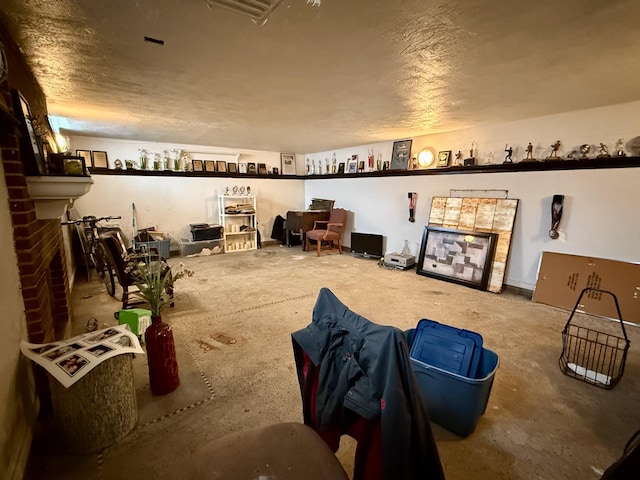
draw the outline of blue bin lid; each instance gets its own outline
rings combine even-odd
[[[421,319],[417,325],[410,351],[410,357],[415,360],[465,377],[475,377],[481,353],[483,341],[482,336],[478,333],[446,325],[427,319]]]

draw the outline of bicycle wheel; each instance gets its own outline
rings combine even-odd
[[[98,243],[95,253],[94,261],[96,266],[96,270],[99,276],[105,285],[107,292],[111,297],[115,296],[115,283],[113,266],[108,262],[108,258],[103,249],[104,247]]]

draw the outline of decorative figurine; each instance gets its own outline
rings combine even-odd
[[[560,159],[557,155],[557,153],[561,145],[561,143],[558,139],[554,144],[551,145],[552,150],[550,155],[545,159],[547,160],[556,160]]]
[[[333,174],[337,173],[337,161],[335,152],[334,151],[332,158],[332,172]]]
[[[373,171],[374,169],[374,154],[373,149],[369,149],[368,152],[368,171]]]
[[[589,144],[584,144],[580,146],[580,152],[581,154],[580,159],[588,159],[588,157],[587,156],[590,151],[591,148]]]
[[[599,145],[599,153],[596,158],[610,158],[611,156],[609,153],[607,145],[601,142]]]
[[[456,166],[460,166],[462,162],[462,156],[463,156],[460,150],[455,154],[456,161],[456,163],[455,161]]]
[[[563,211],[564,195],[555,194],[553,197],[551,208],[551,215],[552,217],[551,228],[549,232],[549,237],[552,239],[558,239],[560,235],[558,231],[559,226],[562,216]]]
[[[308,157],[306,160],[306,174],[309,175],[310,173],[310,161]]]
[[[381,153],[378,154],[377,163],[377,171],[381,171],[383,169],[382,166],[382,157]]]
[[[524,160],[525,162],[528,161],[535,161],[537,160],[533,158],[533,146],[531,142],[529,142],[527,147],[526,148],[526,156]]]
[[[626,156],[626,152],[624,150],[624,142],[622,138],[621,138],[617,141],[616,146],[616,156],[620,157],[624,157]]]
[[[513,152],[513,148],[512,147],[508,147],[508,144],[505,145],[505,150],[504,150],[506,153],[505,159],[503,163],[505,164],[509,164],[513,163],[512,156]]]
[[[476,144],[475,142],[472,142],[470,152],[470,157],[463,160],[463,164],[465,167],[468,166],[473,166],[476,164],[476,160],[474,154],[474,152]]]

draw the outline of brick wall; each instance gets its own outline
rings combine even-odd
[[[64,338],[69,322],[69,290],[62,233],[59,220],[36,220],[34,203],[29,197],[20,159],[20,152],[18,138],[14,132],[2,136],[0,143],[6,183],[8,188],[10,210],[13,224],[14,238],[25,306],[28,331],[30,341],[38,343],[51,341]]]
[[[23,298],[25,303],[29,340],[40,343],[64,338],[68,331],[70,312],[70,294],[66,267],[64,243],[59,220],[37,220],[35,212],[35,205],[29,196],[27,188],[20,148],[20,128],[2,128],[0,132],[0,146],[5,174],[4,180],[8,188],[10,212],[13,226],[14,240],[18,261]],[[17,89],[24,95],[30,105],[33,115],[46,115],[46,99],[42,90],[27,65],[15,42],[8,35],[3,25],[0,24],[0,40],[4,44],[10,69],[8,79],[0,84],[0,95],[9,109],[13,110],[11,102],[11,89]]]

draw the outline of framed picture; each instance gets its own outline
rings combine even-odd
[[[76,156],[81,157],[85,160],[85,165],[93,167],[93,161],[92,152],[89,150],[76,150]]]
[[[390,167],[391,170],[406,170],[408,167],[411,154],[411,149],[412,141],[411,139],[394,142]]]
[[[360,173],[364,172],[365,164],[365,162],[363,161],[359,161],[358,164],[358,172]]]
[[[195,172],[203,172],[204,170],[204,165],[202,160],[192,160],[192,170]]]
[[[21,152],[23,159],[24,171],[25,175],[37,176],[48,174],[43,152],[41,139],[37,136],[29,104],[24,96],[17,90],[12,90],[14,109],[21,125],[22,134],[21,139]]]
[[[244,163],[238,163],[238,172],[241,174],[246,174],[247,172],[247,163],[242,162]]]
[[[108,159],[107,152],[105,151],[93,151],[92,154],[93,163],[93,167],[98,168],[108,168]]]
[[[216,171],[219,173],[226,173],[227,171],[227,162],[225,161],[216,161]]]
[[[281,167],[283,175],[296,175],[296,167],[295,154],[289,153],[281,153]]]
[[[358,155],[356,154],[352,155],[351,159],[348,160],[347,165],[347,173],[351,174],[352,173],[357,173]]]
[[[257,172],[256,168],[256,164],[253,162],[248,162],[247,165],[247,173],[255,175]]]
[[[488,283],[498,235],[493,233],[475,232],[428,226],[424,229],[417,268],[418,274],[468,286],[475,289],[486,290]]]
[[[449,166],[450,161],[451,157],[451,151],[439,151],[438,156],[437,167],[445,167]]]
[[[237,163],[233,162],[228,162],[227,165],[227,169],[228,173],[232,173],[233,174],[237,173]]]
[[[260,175],[267,175],[267,171],[266,164],[264,163],[258,163],[257,166],[257,173]]]
[[[212,160],[205,160],[204,163],[204,171],[207,172],[214,172],[216,171],[215,166],[215,162]]]
[[[340,174],[344,174],[345,172],[345,164],[344,162],[340,162],[338,166],[338,173]]]

